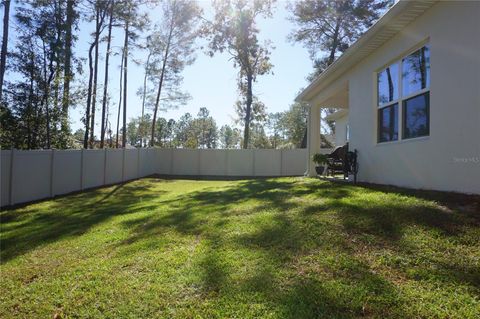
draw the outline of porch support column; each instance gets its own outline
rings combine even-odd
[[[312,160],[313,155],[320,152],[321,141],[320,138],[320,116],[321,114],[319,106],[312,105],[309,109],[308,123],[307,142],[307,156],[308,154],[307,163],[307,168],[306,175],[312,177],[316,176],[315,165]]]

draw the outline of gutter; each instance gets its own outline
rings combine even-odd
[[[355,42],[333,63],[325,70],[300,93],[295,99],[296,102],[309,102],[317,92],[347,71],[349,66],[354,65],[378,48],[368,48],[369,42],[373,40],[380,32],[385,30],[389,26],[393,19],[397,17],[403,12],[417,4],[426,4],[424,11],[425,10],[439,0],[423,1],[418,1],[400,0],[395,4],[379,19]],[[354,61],[349,64],[350,60],[356,57],[355,54],[362,49],[371,50],[362,57],[359,57],[358,61]],[[383,44],[399,32],[396,32],[389,37],[384,39]],[[336,73],[339,73],[336,77],[332,78]]]

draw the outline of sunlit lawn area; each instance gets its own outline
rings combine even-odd
[[[1,247],[0,318],[52,318],[55,314],[64,318],[359,318],[480,318],[480,208],[477,199],[433,193],[408,192],[395,189],[376,189],[301,178],[289,178],[225,181],[165,180],[151,178],[31,205],[1,213]]]

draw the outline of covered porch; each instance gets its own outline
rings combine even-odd
[[[304,91],[304,96],[301,96],[301,101],[309,104],[307,143],[307,165],[306,176],[316,176],[315,164],[312,160],[313,155],[317,153],[326,154],[330,153],[332,149],[325,149],[321,147],[321,139],[322,123],[325,118],[322,115],[322,109],[329,108],[334,108],[345,111],[348,111],[349,106],[348,81],[344,80],[345,81],[336,81],[328,85],[319,85],[311,88]]]

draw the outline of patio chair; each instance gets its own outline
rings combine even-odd
[[[327,156],[327,175],[334,176],[338,174],[343,174],[344,178],[348,177],[347,159],[348,147],[348,142],[347,144],[335,148],[335,150]]]
[[[353,175],[353,180],[356,184],[358,169],[358,165],[357,156],[358,152],[357,150],[351,151],[348,150],[348,143],[344,145],[337,147],[331,154],[327,155],[327,175],[331,175],[334,176],[338,174],[343,174],[343,178],[346,179],[348,178],[350,174]]]

